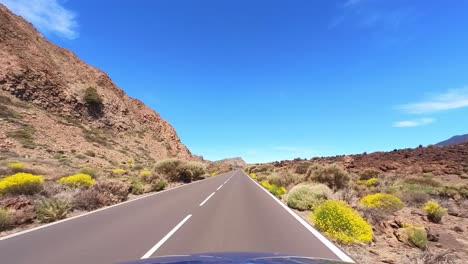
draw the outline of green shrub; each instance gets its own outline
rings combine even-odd
[[[428,242],[427,235],[427,234],[424,228],[409,227],[407,231],[408,233],[408,241],[415,246],[421,249],[425,250]]]
[[[423,207],[423,210],[427,212],[427,216],[430,221],[436,223],[440,223],[444,214],[447,212],[447,209],[441,206],[436,202],[432,201],[428,201]]]
[[[372,178],[379,178],[380,172],[376,170],[372,169],[367,169],[365,170],[359,174],[360,180],[364,180],[364,181],[368,180]]]
[[[200,179],[206,172],[206,168],[204,164],[200,162],[188,162],[184,160],[176,159],[167,159],[161,161],[157,163],[155,167],[155,171],[167,177],[171,181],[176,182],[180,181],[185,182],[190,182],[194,180]]]
[[[84,155],[91,157],[96,157],[96,153],[94,151],[88,150],[86,151],[85,151]]]
[[[422,191],[406,191],[400,195],[400,197],[405,203],[413,205],[417,205],[419,206],[427,202],[430,198],[430,196],[426,193]]]
[[[36,145],[34,141],[35,129],[32,127],[27,125],[23,125],[22,127],[14,131],[8,132],[7,131],[7,136],[12,138],[16,140],[20,143],[21,143],[23,147],[33,149],[37,146]]]
[[[84,187],[86,188],[92,186],[95,182],[95,181],[90,175],[84,174],[77,174],[73,175],[60,178],[57,182],[60,183],[64,184],[70,187]]]
[[[67,214],[71,211],[71,203],[63,199],[53,198],[44,198],[46,199],[39,200],[36,204],[36,209],[37,219],[42,223],[47,223],[52,222],[66,218]]]
[[[103,103],[103,99],[101,97],[97,92],[96,88],[92,87],[90,87],[85,90],[83,99],[84,99],[85,102],[91,105],[100,105]]]
[[[152,190],[157,192],[163,190],[167,187],[168,183],[168,181],[164,179],[160,180],[159,180],[155,182],[152,186]]]
[[[289,171],[279,171],[281,172],[276,172],[269,175],[265,178],[271,183],[280,186],[289,186],[297,184],[303,181],[303,176]]]
[[[28,173],[17,173],[7,177],[0,180],[0,194],[34,194],[42,190],[42,187],[44,180],[42,176],[33,175]]]
[[[441,187],[441,183],[429,177],[410,177],[412,178],[407,178],[403,181],[408,184],[413,184],[421,186],[427,186],[436,187]]]
[[[142,182],[142,180],[135,178],[133,178],[131,182],[131,185],[130,192],[135,195],[139,195],[144,193],[144,182]]]
[[[289,193],[287,197],[287,205],[292,208],[303,211],[305,210],[309,210],[313,208],[321,203],[325,200],[332,198],[333,193],[329,187],[323,184],[316,184],[312,185],[299,185],[293,188]]]
[[[5,230],[9,228],[11,225],[12,220],[11,217],[10,213],[7,209],[1,208],[0,209],[0,232]]]
[[[325,184],[332,189],[335,190],[341,189],[347,186],[350,180],[349,175],[345,171],[334,165],[331,166],[317,167],[314,166],[309,168],[309,170],[307,173],[307,178],[314,181]]]
[[[11,119],[19,117],[18,113],[8,107],[4,105],[0,104],[0,118]]]
[[[295,167],[294,172],[298,174],[306,174],[310,166],[311,168],[312,164],[314,164],[308,161],[302,161],[304,162],[299,162]]]
[[[390,213],[393,213],[402,209],[404,206],[403,202],[397,197],[393,195],[384,193],[378,193],[374,194],[368,195],[360,199],[360,204],[365,207],[382,211]]]
[[[81,174],[85,174],[90,175],[93,179],[96,178],[97,174],[98,173],[96,169],[89,167],[84,167],[79,170],[79,171]]]
[[[373,237],[372,227],[361,217],[357,211],[352,208],[344,201],[340,201],[328,200],[317,206],[310,215],[309,218],[319,230],[323,232],[328,236],[340,242],[346,243],[363,242],[370,242]]]

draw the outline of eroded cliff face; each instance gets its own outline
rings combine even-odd
[[[89,162],[104,164],[121,162],[121,160],[138,159],[148,162],[159,160],[167,157],[192,158],[190,151],[183,145],[173,127],[158,114],[140,101],[129,97],[102,71],[85,63],[70,51],[59,47],[48,41],[27,21],[11,12],[4,6],[0,4],[0,91],[2,111],[13,115],[0,115],[0,148],[5,151],[16,153],[20,155],[39,156],[70,152],[69,158],[86,156]],[[91,87],[95,89],[102,102],[99,106],[89,104],[84,98],[85,90]],[[25,129],[31,134],[26,143],[21,135]]]

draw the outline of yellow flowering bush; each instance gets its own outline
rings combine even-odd
[[[448,211],[447,208],[445,208],[441,206],[436,202],[432,201],[428,201],[423,207],[423,210],[427,212],[428,216],[427,214],[429,220],[435,223],[440,223],[444,214]]]
[[[115,176],[125,174],[127,171],[123,169],[119,168],[114,169],[112,170],[112,174]]]
[[[152,174],[152,172],[148,170],[144,170],[140,172],[140,176],[148,176]]]
[[[261,186],[268,190],[271,188],[271,184],[269,182],[264,180],[265,181],[262,181],[260,182]]]
[[[0,180],[0,194],[4,194],[8,193],[13,194],[33,194],[38,192],[42,189],[42,185],[44,181],[43,176],[34,175],[27,173],[17,173],[7,177]]]
[[[71,187],[88,187],[92,186],[95,182],[95,181],[90,175],[84,174],[76,174],[74,175],[68,176],[60,178],[57,182],[60,183],[64,184]]]
[[[403,202],[397,197],[393,195],[384,193],[375,193],[377,194],[373,194],[365,196],[360,200],[360,204],[365,207],[367,208],[376,209],[391,213],[401,210],[404,206]]]
[[[367,180],[360,180],[359,179],[358,184],[365,185],[368,187],[374,187],[379,185],[380,184],[380,180],[377,178],[371,178]]]
[[[255,180],[257,179],[257,177],[256,173],[250,173],[250,177]]]
[[[13,170],[19,170],[23,169],[25,164],[20,162],[14,162],[10,163],[6,166],[9,166],[7,167]]]
[[[370,242],[373,237],[372,227],[361,217],[357,211],[351,208],[345,201],[327,200],[315,208],[313,213],[309,214],[309,219],[313,222],[316,227],[330,237],[340,242],[346,243],[363,242]]]

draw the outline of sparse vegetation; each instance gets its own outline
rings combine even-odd
[[[372,227],[360,216],[358,212],[353,209],[344,201],[340,201],[328,200],[319,205],[315,208],[314,212],[310,214],[309,218],[319,230],[323,231],[327,236],[343,243],[366,242],[370,242],[373,237]]]
[[[108,206],[114,204],[127,200],[129,192],[130,186],[121,182],[115,181],[106,181],[102,182],[98,182],[90,188],[85,190],[78,193],[74,198],[73,204],[75,208],[87,210],[94,210],[104,206]]]
[[[79,172],[82,174],[86,174],[90,176],[94,179],[97,177],[98,171],[96,169],[89,167],[82,167],[84,168],[80,168]]]
[[[33,175],[28,173],[17,173],[7,177],[0,180],[0,194],[34,194],[42,190],[42,185],[44,181],[42,176]]]
[[[359,180],[358,183],[364,185],[368,187],[375,187],[379,185],[380,184],[380,180],[377,178],[370,178],[366,180]]]
[[[36,204],[36,209],[37,219],[42,223],[47,223],[55,221],[66,218],[67,214],[71,211],[71,206],[70,202],[63,199],[55,198],[46,198],[39,200]]]
[[[8,163],[7,167],[13,171],[16,172],[22,172],[23,168],[24,170],[25,164],[21,162],[10,162],[12,163]]]
[[[112,172],[111,170],[113,176],[118,176],[126,174],[127,172],[126,170],[119,168],[114,168],[116,169],[112,169]]]
[[[96,157],[96,153],[94,151],[88,150],[83,153],[87,156],[92,157]]]
[[[366,169],[358,176],[360,176],[360,180],[366,181],[373,178],[379,178],[380,172],[376,170],[372,169]]]
[[[37,146],[34,141],[34,138],[35,130],[33,127],[26,125],[22,125],[19,129],[7,133],[7,136],[12,138],[18,141],[23,147],[33,149]]]
[[[91,186],[95,183],[95,181],[90,175],[86,174],[77,174],[73,175],[60,178],[57,182],[60,183],[64,184],[70,187],[76,187],[87,188]]]
[[[84,129],[83,127],[83,135],[86,140],[91,143],[96,143],[103,146],[108,147],[109,145],[109,143],[107,137],[105,136],[99,131],[95,129]]]
[[[447,209],[441,206],[436,202],[432,201],[428,201],[423,207],[424,211],[426,211],[428,219],[432,222],[436,223],[440,223],[442,220],[443,215],[447,212]]]
[[[302,211],[311,209],[323,202],[323,201],[331,198],[333,194],[329,187],[323,184],[302,184],[293,188],[289,193],[286,200],[288,206],[294,209],[300,210]]]
[[[10,213],[7,209],[1,208],[0,209],[0,232],[5,230],[9,228],[11,224],[11,217]]]
[[[144,193],[144,186],[145,184],[141,179],[137,178],[132,178],[131,181],[131,185],[130,192],[135,195],[139,195]]]

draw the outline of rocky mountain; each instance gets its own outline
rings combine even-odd
[[[429,173],[436,175],[461,175],[468,172],[468,143],[464,143],[442,147],[429,146],[427,147],[420,147],[412,149],[402,149],[385,152],[379,152],[350,155],[345,155],[330,157],[316,157],[309,161],[320,164],[339,164],[348,171],[354,173],[358,173],[366,169],[374,169],[386,173],[395,173],[401,175],[407,175]],[[272,162],[277,167],[293,167],[306,160],[295,160]]]
[[[237,157],[233,158],[229,158],[217,161],[216,161],[213,163],[220,164],[225,164],[229,166],[231,166],[235,168],[242,168],[246,166],[248,164],[240,157]]]
[[[436,146],[445,146],[462,143],[467,142],[468,142],[468,134],[464,134],[466,135],[459,135],[451,137],[451,138],[441,142],[437,143]]]
[[[121,163],[130,159],[145,163],[150,163],[168,157],[176,157],[186,159],[192,159],[190,151],[183,145],[173,127],[158,114],[139,100],[131,98],[121,89],[115,85],[106,73],[80,60],[73,52],[55,45],[47,40],[29,23],[0,4],[0,156],[21,156],[56,159],[63,163],[88,163],[104,166]]]

